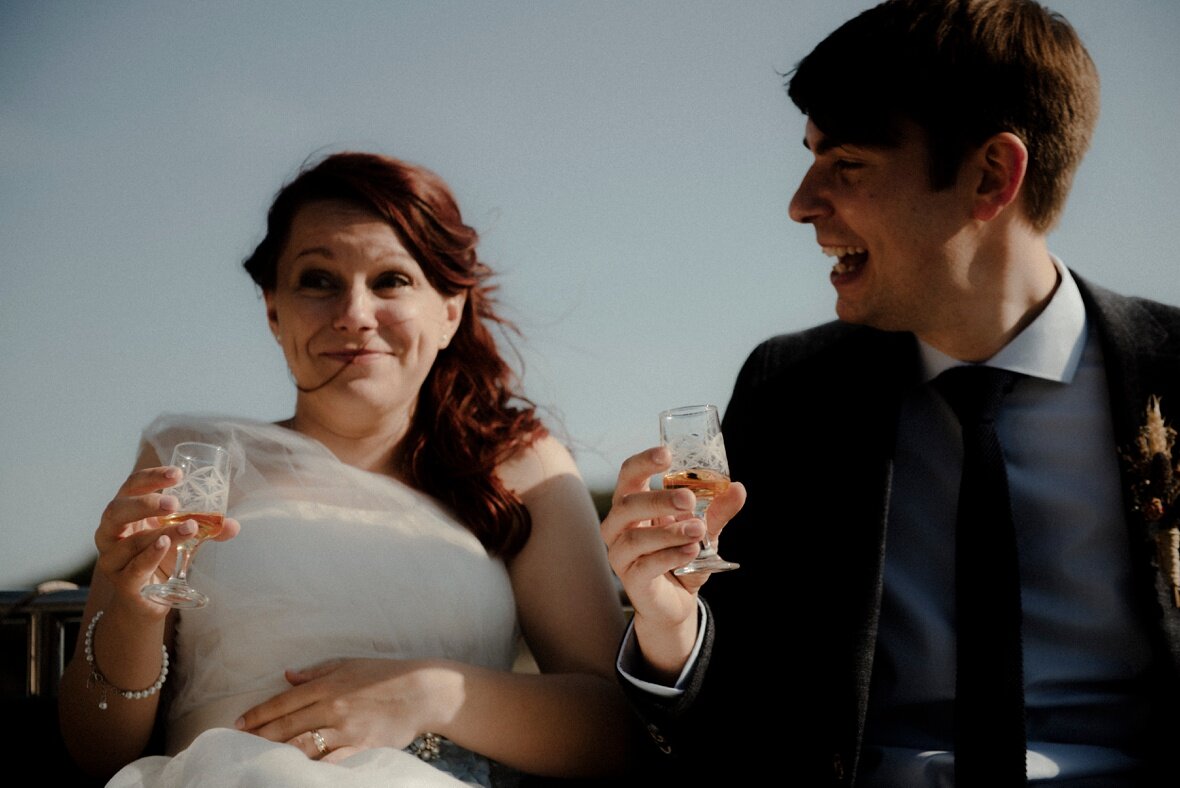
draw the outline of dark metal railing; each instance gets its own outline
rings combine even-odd
[[[62,672],[74,649],[89,588],[67,584],[45,584],[36,591],[0,591],[0,698],[7,699],[26,697],[55,697]]]

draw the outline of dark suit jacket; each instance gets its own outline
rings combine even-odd
[[[733,477],[748,487],[748,505],[725,531],[720,552],[743,565],[739,570],[711,578],[703,593],[711,611],[705,649],[683,697],[670,703],[631,691],[667,769],[704,779],[708,770],[734,785],[770,772],[804,787],[854,783],[862,742],[879,615],[894,436],[900,402],[908,387],[918,384],[918,355],[913,335],[834,323],[769,340],[757,348],[744,366],[725,414],[724,430]],[[1117,445],[1131,446],[1150,394],[1161,395],[1166,418],[1180,420],[1180,310],[1143,300],[1121,297],[1079,280],[1089,319],[1098,327],[1107,369]],[[1125,496],[1127,537],[1131,545],[1139,611],[1155,634],[1158,670],[1149,679],[1158,690],[1161,742],[1177,727],[1165,721],[1180,702],[1180,615],[1154,562],[1154,547],[1143,521]],[[1124,465],[1124,491],[1131,484]]]

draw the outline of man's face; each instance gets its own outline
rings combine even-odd
[[[789,210],[792,220],[813,225],[824,254],[837,259],[829,277],[837,292],[836,313],[841,320],[889,330],[907,330],[924,336],[945,330],[959,320],[958,300],[971,285],[966,273],[973,249],[970,185],[962,178],[945,190],[935,191],[930,187],[928,154],[925,133],[913,123],[902,124],[898,145],[891,147],[846,144],[827,136],[809,119],[804,142],[815,158],[792,199]]]

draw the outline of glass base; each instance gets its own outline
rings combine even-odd
[[[740,564],[723,559],[715,553],[705,556],[699,556],[688,564],[673,570],[673,574],[677,576],[696,573],[709,573],[726,571],[739,568]]]
[[[147,585],[141,589],[141,595],[154,602],[176,608],[192,609],[206,606],[209,601],[207,596],[184,583],[176,582],[166,582]]]

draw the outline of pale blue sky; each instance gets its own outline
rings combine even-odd
[[[348,148],[374,150],[429,165],[450,182],[500,277],[502,301],[523,330],[526,390],[568,435],[588,482],[608,487],[622,457],[655,442],[658,409],[700,402],[726,404],[737,368],[758,340],[830,318],[833,298],[813,232],[786,219],[786,204],[807,163],[800,117],[781,89],[781,75],[839,23],[871,4],[846,0],[651,0],[636,2],[377,2],[0,0],[0,563],[0,588],[20,588],[67,572],[90,557],[98,515],[130,468],[141,428],[162,410],[201,410],[274,420],[288,415],[294,398],[256,293],[238,264],[260,237],[268,200],[308,156]],[[1103,76],[1104,108],[1094,143],[1051,247],[1075,270],[1114,289],[1180,304],[1180,281],[1171,243],[1180,205],[1180,5],[1168,0],[1060,0],[1051,4],[1077,25]]]

